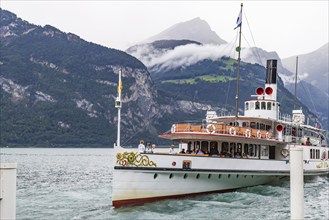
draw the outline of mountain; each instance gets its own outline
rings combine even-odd
[[[183,40],[185,39],[199,42],[203,44],[212,44],[219,45],[227,42],[222,39],[212,30],[207,22],[199,18],[194,18],[194,19],[184,22],[179,23],[172,26],[158,34],[147,39],[142,43],[150,43],[159,40]]]
[[[121,143],[126,146],[137,143],[141,138],[158,144],[169,143],[157,138],[158,134],[165,132],[175,123],[185,120],[189,121],[202,120],[207,110],[214,110],[221,114],[234,112],[234,84],[236,61],[226,57],[219,59],[217,46],[191,40],[167,40],[150,43],[145,47],[154,47],[152,54],[158,52],[157,57],[150,56],[149,65],[144,65],[141,61],[125,52],[105,47],[86,41],[71,33],[65,33],[49,25],[43,27],[31,24],[19,18],[15,14],[0,9],[1,16],[0,25],[0,103],[1,107],[0,116],[0,146],[13,146],[76,147],[82,146],[95,147],[112,146],[116,139],[117,112],[114,106],[117,90],[118,71],[122,70],[123,92],[122,124]],[[242,70],[240,112],[242,111],[242,100],[246,98],[248,93],[254,93],[254,88],[264,83],[265,68],[257,64],[242,63]],[[283,113],[291,113],[292,95],[279,82],[279,90]],[[212,58],[204,53],[197,53],[212,50]],[[314,117],[304,106],[303,108],[310,117]]]
[[[0,76],[1,108],[0,116],[1,122],[1,146],[10,145],[27,146],[31,145],[54,146],[111,146],[116,139],[117,110],[113,107],[117,89],[118,71],[121,70],[124,84],[122,119],[123,129],[122,140],[127,139],[140,131],[139,135],[155,136],[152,130],[145,130],[145,125],[159,113],[158,95],[146,67],[140,61],[124,52],[87,42],[72,33],[65,33],[49,25],[43,27],[30,24],[7,11],[1,10],[0,38],[1,42],[0,66],[1,70]]]
[[[328,56],[329,52],[328,43],[320,48],[312,52],[302,55],[298,55],[298,76],[297,97],[310,109],[320,118],[326,129],[329,129],[328,114],[329,116],[329,93],[328,89],[329,81],[329,75]],[[294,94],[294,86],[296,66],[296,56],[282,59],[282,63],[285,68],[289,69],[292,73],[284,75],[286,82],[286,87]]]
[[[161,92],[167,97],[174,97],[178,100],[203,103],[212,106],[218,106],[220,111],[224,114],[234,113],[235,109],[235,98],[237,64],[236,60],[230,58],[224,55],[231,54],[224,49],[229,47],[224,45],[183,44],[170,48],[164,50],[154,47],[152,43],[147,44],[140,44],[127,51],[140,60],[146,65],[157,88]],[[244,61],[241,66],[241,79],[240,83],[239,108],[241,114],[243,111],[244,100],[250,99],[250,95],[254,94],[257,87],[264,86],[266,68],[258,64],[251,64]],[[279,78],[278,84],[279,94],[278,99],[281,103],[281,111],[286,114],[290,114],[293,106],[293,96],[284,86],[284,82]],[[276,52],[270,53],[263,51],[261,60],[272,59],[278,58]],[[312,115],[303,104],[299,103],[303,108],[305,113]],[[250,52],[256,52],[260,55],[260,49],[247,50]],[[252,56],[246,56],[247,59]],[[168,40],[161,40],[165,42]]]
[[[320,118],[325,129],[329,129],[329,121],[328,119],[329,115],[328,111],[329,107],[329,95],[324,93],[324,92],[316,87],[305,81],[302,80],[297,83],[297,98],[303,102],[318,118]],[[287,89],[293,93],[294,93],[295,89],[295,85],[291,83],[286,85]]]
[[[198,77],[210,70],[211,73],[217,72],[217,74],[222,74],[216,70],[216,65],[221,66],[222,64],[217,62],[224,57],[236,57],[236,53],[234,49],[234,45],[228,44],[217,45],[185,43],[176,42],[175,47],[159,48],[152,43],[140,44],[129,48],[126,52],[134,56],[143,62],[147,67],[153,79],[160,90],[169,91],[176,90],[170,87],[162,88],[165,83],[159,84],[158,80],[175,80],[180,77],[184,78],[182,72],[187,72],[188,77]],[[241,59],[244,63],[258,64],[266,67],[266,60],[271,59],[278,59],[278,74],[282,80],[284,86],[286,86],[293,95],[294,92],[293,87],[289,85],[294,82],[294,73],[285,68],[278,54],[274,51],[269,52],[261,48],[253,47],[248,48],[242,48]],[[320,100],[328,100],[328,95],[325,94],[327,93],[316,91],[317,96],[312,98],[312,102],[309,100],[310,96],[305,92],[309,92],[305,90],[298,90],[303,93],[297,96],[307,97],[307,101],[305,98],[299,100],[306,106],[311,109],[316,109],[315,113],[322,123],[325,129],[329,128],[327,116],[328,114],[328,107]],[[315,92],[317,88],[309,83],[306,88]],[[169,44],[168,40],[160,40],[155,42],[160,42]],[[291,103],[286,103],[291,107],[292,107]],[[209,96],[208,98],[212,97],[212,101],[215,97]],[[226,93],[217,93],[221,95]]]
[[[298,74],[300,79],[314,86],[319,89],[326,94],[329,95],[328,87],[329,81],[329,48],[327,43],[318,49],[312,52],[302,55],[298,55]],[[296,56],[286,58],[282,60],[283,66],[295,74],[296,64]]]
[[[49,25],[43,27],[31,24],[8,11],[0,9],[0,51],[0,103],[1,107],[0,116],[0,146],[84,147],[105,147],[112,146],[116,139],[117,126],[117,110],[113,107],[117,92],[118,71],[122,70],[123,92],[122,96],[123,102],[121,128],[121,143],[126,146],[138,143],[140,139],[160,144],[168,143],[168,141],[157,138],[158,134],[167,131],[173,123],[178,122],[183,118],[189,120],[203,118],[207,109],[220,109],[207,104],[185,100],[179,100],[167,96],[156,88],[146,67],[136,58],[122,51],[104,47],[84,40],[71,33],[65,33]],[[160,49],[175,48],[178,42],[168,42],[164,44],[160,42],[153,45]],[[196,42],[182,40],[178,44],[187,43],[200,44]]]

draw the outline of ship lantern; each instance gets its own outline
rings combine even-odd
[[[283,132],[283,125],[279,124],[276,126],[277,134],[277,136],[278,140],[282,141],[283,139],[282,130]]]
[[[284,127],[280,124],[276,126],[276,130],[279,132],[282,132],[283,128]]]
[[[265,92],[267,95],[271,95],[273,93],[273,89],[271,87],[267,87],[265,90]]]
[[[122,106],[122,105],[121,101],[119,97],[117,97],[115,103],[115,108],[121,108]]]
[[[263,95],[264,93],[264,89],[262,87],[258,87],[256,90],[256,94],[259,95]]]

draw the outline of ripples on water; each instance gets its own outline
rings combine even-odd
[[[290,219],[290,198],[289,179],[269,185],[251,187],[239,190],[235,192],[191,197],[183,199],[168,200],[150,203],[139,206],[114,209],[111,205],[111,185],[112,177],[113,149],[46,149],[26,148],[22,149],[0,148],[1,162],[17,162],[17,219]],[[307,178],[305,182],[305,219],[329,219],[329,176]]]

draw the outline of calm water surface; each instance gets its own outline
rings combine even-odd
[[[139,206],[115,209],[111,205],[111,186],[113,167],[113,149],[71,149],[21,148],[17,149],[7,148],[0,148],[0,162],[17,162],[17,219],[152,219],[290,219],[290,201],[289,180],[269,185],[245,188],[232,193],[214,194],[181,199],[160,201]],[[329,219],[329,176],[305,179],[305,219]]]

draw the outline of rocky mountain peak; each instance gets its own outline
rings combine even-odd
[[[144,43],[153,42],[159,40],[181,40],[186,39],[199,42],[203,44],[218,44],[216,45],[227,43],[217,35],[215,31],[213,31],[207,22],[198,17],[191,20],[185,22],[181,22],[170,27],[162,32],[147,39]]]
[[[15,14],[0,8],[0,40],[9,39],[25,34],[38,27],[25,21],[20,18],[18,18]]]

